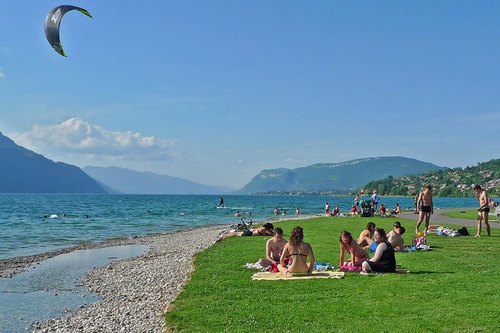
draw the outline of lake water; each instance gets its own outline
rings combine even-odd
[[[216,209],[219,197],[212,195],[117,195],[105,194],[101,195],[89,194],[0,194],[0,259],[39,253],[62,248],[86,241],[95,242],[117,237],[128,237],[159,233],[171,232],[205,225],[237,223],[238,219],[233,216],[238,210],[247,217],[251,216],[254,221],[262,221],[274,218],[273,210],[276,207],[292,216],[298,206],[303,214],[311,214],[322,213],[327,200],[333,207],[338,204],[343,212],[348,212],[353,202],[353,196],[225,196],[225,209]],[[435,198],[435,206],[443,208],[477,206],[476,198]],[[413,206],[413,199],[409,197],[382,197],[381,202],[390,209],[398,202],[403,209]]]

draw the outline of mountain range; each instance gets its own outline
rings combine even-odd
[[[393,157],[375,157],[353,160],[340,163],[327,163],[315,164],[305,167],[293,169],[281,168],[277,169],[263,170],[237,193],[244,194],[250,194],[280,192],[301,192],[305,193],[320,192],[349,193],[371,181],[391,176],[395,177],[422,173],[428,171],[444,169],[434,164],[404,157],[395,156]]]
[[[339,163],[323,163],[295,169],[280,168],[262,171],[240,190],[235,192],[225,187],[204,185],[182,178],[137,171],[115,167],[85,167],[84,170],[72,165],[60,162],[55,162],[39,154],[18,145],[14,141],[0,133],[0,174],[2,178],[0,185],[0,192],[53,193],[103,193],[152,194],[247,194],[291,192],[316,193],[328,192],[347,193],[359,188],[371,181],[390,177],[397,177],[420,174],[425,172],[445,169],[433,164],[403,157],[376,157],[360,159]]]
[[[14,141],[0,133],[0,173],[1,177],[0,188],[0,192],[5,193],[105,193],[105,190],[98,183],[79,168],[75,166],[60,162],[55,162],[43,156],[16,144]]]
[[[119,167],[101,167],[87,166],[82,169],[93,178],[113,191],[130,194],[220,194],[231,190],[227,188],[200,184],[182,178],[165,175],[161,175],[149,172],[141,172]]]

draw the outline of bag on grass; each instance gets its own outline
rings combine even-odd
[[[470,236],[466,227],[463,227],[459,229],[456,231],[462,236]]]

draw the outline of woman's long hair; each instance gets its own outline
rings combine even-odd
[[[296,245],[303,241],[304,236],[303,232],[303,228],[299,226],[296,226],[292,231],[290,236],[289,241],[290,244],[295,246]]]
[[[342,231],[339,237],[339,241],[342,245],[343,244],[342,240],[342,236],[348,237],[349,240],[348,240],[347,244],[350,245],[351,245],[353,239],[351,233],[345,230],[343,231]]]

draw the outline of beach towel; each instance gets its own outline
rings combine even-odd
[[[343,272],[326,271],[322,272],[313,272],[312,275],[298,276],[284,277],[281,273],[259,272],[253,274],[252,280],[296,280],[311,279],[315,279],[322,278],[320,279],[331,278],[342,279],[346,273]]]
[[[357,267],[349,265],[343,264],[345,265],[340,266],[340,268],[342,271],[355,272],[359,272],[361,271],[361,267]]]
[[[313,271],[317,271],[319,272],[326,271],[330,269],[332,269],[332,271],[335,267],[329,263],[325,262],[315,262],[314,265]]]

